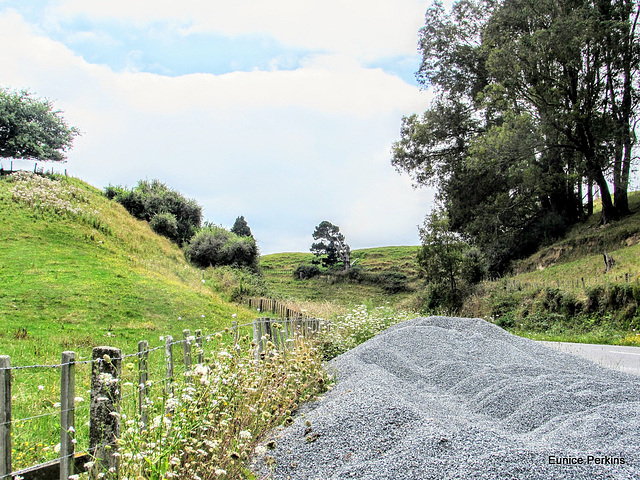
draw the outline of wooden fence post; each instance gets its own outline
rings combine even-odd
[[[234,321],[232,323],[232,330],[234,334],[234,346],[238,344],[239,334],[238,330],[237,323],[238,322]]]
[[[139,356],[138,361],[139,379],[138,377],[139,399],[139,408],[140,426],[141,430],[146,429],[148,421],[147,406],[148,392],[147,388],[148,374],[148,341],[143,340],[138,343],[138,352]]]
[[[262,319],[258,318],[253,320],[253,342],[255,345],[255,358],[258,359],[260,358],[260,354],[262,351],[262,339],[261,341],[262,333],[262,322],[261,324]]]
[[[59,480],[66,480],[74,473],[75,431],[75,353],[71,351],[64,351],[61,357],[61,409],[60,422],[61,426],[60,445],[60,469]]]
[[[198,360],[197,364],[202,365],[204,362],[203,339],[202,334],[202,330],[199,329],[195,331],[195,338],[196,344],[198,348],[197,356]]]
[[[117,479],[119,466],[116,439],[120,437],[120,417],[119,404],[121,395],[120,378],[122,358],[120,349],[112,347],[103,346],[93,348],[92,357],[94,361],[92,367],[91,390],[90,425],[89,446],[96,460],[93,472],[94,477],[104,472],[106,479]]]
[[[191,349],[191,339],[190,341],[191,334],[189,329],[185,329],[183,332],[183,346],[184,366],[185,370],[184,374],[187,382],[191,382],[191,366],[192,362]]]
[[[12,472],[11,445],[11,381],[10,356],[0,356],[0,477],[8,475]]]
[[[166,379],[165,392],[168,396],[169,392],[174,393],[173,384],[174,369],[173,354],[173,337],[170,335],[165,335],[165,352],[166,374]]]
[[[190,336],[191,338],[191,333],[189,329],[185,329],[183,332],[183,347],[184,361],[185,371],[189,369],[192,363],[191,348],[191,343]]]

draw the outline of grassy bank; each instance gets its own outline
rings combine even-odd
[[[181,340],[183,329],[201,329],[205,334],[224,330],[233,320],[242,323],[253,320],[254,313],[225,300],[224,272],[202,271],[190,266],[177,246],[153,233],[146,222],[135,220],[119,205],[103,196],[100,191],[77,179],[58,176],[52,178],[22,174],[0,178],[0,316],[0,355],[10,355],[12,366],[58,364],[63,350],[76,351],[78,360],[88,359],[94,346],[107,345],[121,348],[125,354],[136,352],[138,341],[147,339],[151,347],[162,345],[164,336],[169,335]],[[59,370],[48,368],[14,370],[13,389],[13,418],[17,420],[38,415],[45,415],[13,426],[14,463],[16,468],[54,457],[53,447],[60,441],[55,427],[59,398]],[[88,403],[89,366],[78,366],[78,396]],[[80,441],[85,434],[86,409],[80,408],[78,420]],[[157,370],[163,369],[160,361]]]
[[[629,196],[632,215],[606,225],[599,225],[599,209],[587,221],[574,227],[565,237],[541,249],[537,253],[515,265],[514,275],[492,282],[484,282],[464,306],[462,314],[487,318],[514,333],[532,338],[559,341],[640,345],[640,219],[640,192],[635,192]],[[604,252],[615,260],[613,267],[605,272]]]

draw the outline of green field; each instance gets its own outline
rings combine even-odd
[[[366,273],[401,273],[407,276],[407,290],[389,295],[381,286],[361,281],[341,281],[330,275],[322,275],[314,278],[302,280],[294,278],[294,271],[300,264],[310,264],[314,258],[313,253],[282,253],[262,256],[260,263],[266,285],[272,294],[280,298],[298,301],[323,302],[331,302],[341,306],[351,306],[363,303],[374,305],[391,304],[400,305],[409,300],[414,290],[420,283],[416,261],[417,246],[393,246],[354,250],[351,259],[355,262],[354,267]]]

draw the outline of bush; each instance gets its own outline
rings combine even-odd
[[[236,268],[229,266],[216,267],[208,271],[211,275],[216,291],[226,296],[232,301],[239,301],[245,297],[263,297],[268,295],[268,290],[263,277],[253,270],[245,268]]]
[[[296,269],[293,274],[294,278],[300,280],[309,279],[314,277],[320,275],[321,271],[318,265],[310,265],[300,264]]]
[[[175,218],[177,232],[171,236],[165,235],[180,245],[184,244],[195,234],[202,222],[202,207],[194,200],[185,198],[182,194],[171,189],[165,184],[158,180],[146,181],[141,180],[136,187],[129,189],[119,186],[109,186],[105,188],[105,195],[121,204],[127,211],[140,220],[152,221],[159,214],[170,214]],[[166,219],[157,221],[162,221],[166,223]],[[167,227],[172,231],[172,226]]]
[[[259,253],[255,240],[251,237],[239,237],[220,226],[210,226],[200,230],[191,240],[184,250],[186,259],[198,267],[203,268],[221,266],[247,267],[253,270],[257,270]]]
[[[385,292],[390,294],[397,293],[408,290],[408,279],[406,275],[401,273],[395,272],[386,272],[378,275],[379,279],[379,283]]]
[[[460,289],[456,289],[452,290],[449,286],[443,283],[428,283],[423,292],[424,311],[428,313],[449,314],[456,314],[462,307],[466,294]]]
[[[166,212],[157,214],[150,220],[150,226],[155,233],[166,237],[175,242],[178,242],[178,224],[175,216],[170,213]]]

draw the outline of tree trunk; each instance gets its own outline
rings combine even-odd
[[[619,215],[616,208],[613,203],[607,182],[602,171],[598,171],[595,176],[596,183],[599,187],[602,205],[601,219],[600,221],[603,225],[619,218]]]

